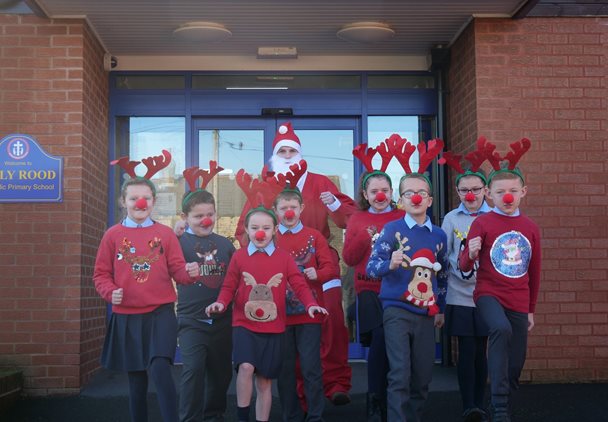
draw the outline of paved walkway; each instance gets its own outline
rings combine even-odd
[[[5,415],[0,415],[0,421],[17,422],[129,422],[126,375],[107,371],[100,371],[83,390],[80,395],[68,397],[38,398],[23,398]],[[524,385],[513,399],[513,422],[608,422],[608,384],[547,384],[543,385]],[[436,366],[424,417],[424,422],[460,421],[461,407],[455,373],[455,369]],[[366,384],[365,363],[353,362],[353,388],[351,392],[353,400],[349,405],[336,407],[328,402],[324,416],[326,422],[365,422],[365,392]],[[150,394],[149,403],[150,422],[162,422],[154,394]],[[229,407],[226,421],[234,421],[236,403],[233,384],[229,392]],[[275,393],[270,421],[280,421],[280,405]],[[176,367],[174,374],[175,379],[179,376],[180,368]]]

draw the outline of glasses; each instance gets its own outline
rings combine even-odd
[[[411,199],[413,195],[417,194],[421,196],[423,198],[427,198],[430,196],[429,192],[425,190],[421,190],[417,191],[408,190],[404,192],[400,195],[408,199]]]
[[[480,193],[483,189],[483,187],[474,187],[476,188],[465,189],[467,188],[457,189],[457,190],[461,195],[465,195],[470,192],[476,195]]]

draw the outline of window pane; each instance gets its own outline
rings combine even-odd
[[[151,177],[157,188],[156,203],[152,215],[152,219],[172,227],[178,218],[181,204],[181,197],[184,191],[183,175],[185,155],[185,119],[181,117],[124,117],[117,120],[117,143],[126,147],[126,153],[132,161],[139,161],[143,158],[161,155],[164,148],[172,154],[171,164]],[[141,163],[135,169],[137,176],[143,176],[147,170],[145,164]],[[118,207],[115,213],[115,223],[123,219],[126,214]],[[123,179],[115,178],[117,197],[120,193],[120,186]],[[123,172],[123,177],[130,177]],[[117,169],[116,174],[120,174]]]
[[[303,89],[360,89],[361,85],[361,80],[359,75],[301,75],[293,74],[289,75],[283,74],[241,75],[230,75],[204,74],[204,75],[192,75],[192,85],[193,89]]]
[[[243,168],[252,175],[259,174],[264,162],[263,152],[264,138],[264,130],[230,130],[214,129],[214,130],[199,130],[199,166],[203,169],[208,168],[210,160],[215,160],[224,170],[213,179],[206,189],[215,196],[218,216],[215,231],[220,234],[229,238],[233,238],[240,215],[246,200],[245,196],[236,183],[235,176],[239,169]]]

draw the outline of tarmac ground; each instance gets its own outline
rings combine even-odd
[[[58,397],[21,397],[6,414],[0,416],[0,421],[17,422],[129,422],[127,381],[125,374],[101,370],[85,387],[79,395]],[[525,384],[512,397],[512,422],[581,422],[585,421],[608,422],[608,383],[590,384]],[[460,421],[462,410],[454,368],[436,365],[423,420],[427,422]],[[366,420],[366,379],[364,362],[352,362],[353,374],[352,403],[342,406],[334,406],[327,400],[324,416],[325,422],[362,422]],[[162,422],[153,387],[148,400],[150,422]],[[226,422],[236,420],[236,400],[233,381],[228,394],[229,404],[226,414]],[[280,421],[280,404],[275,390],[270,421]],[[174,377],[177,381],[181,370],[180,366],[175,366]]]

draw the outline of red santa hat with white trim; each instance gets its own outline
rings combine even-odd
[[[436,258],[434,253],[429,249],[425,248],[419,250],[413,255],[410,263],[410,267],[422,267],[431,269],[437,273],[442,267],[440,263],[436,262]]]
[[[284,146],[288,146],[294,148],[301,154],[301,144],[299,139],[297,135],[296,135],[290,122],[285,122],[280,125],[273,141],[273,155],[276,155],[279,149]]]

